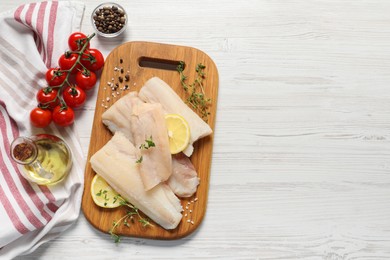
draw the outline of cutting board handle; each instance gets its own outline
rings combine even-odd
[[[133,58],[130,62],[130,68],[137,68],[141,70],[150,69],[155,72],[160,71],[169,75],[172,73],[177,73],[177,67],[181,61],[184,61],[188,70],[195,71],[197,63],[207,64],[208,66],[212,66],[211,70],[216,71],[215,63],[203,52],[197,49],[190,47],[181,46],[158,43],[144,42],[132,42],[123,44],[120,48],[124,50],[119,53],[125,53],[125,51],[130,46],[132,46],[130,56]]]
[[[167,59],[163,59],[151,57],[141,56],[138,60],[138,65],[143,68],[149,68],[165,70],[177,71],[177,68],[180,63],[180,61],[173,60]]]

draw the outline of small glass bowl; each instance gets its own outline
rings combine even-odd
[[[125,10],[121,5],[111,2],[106,2],[97,6],[93,11],[91,15],[91,19],[92,25],[97,34],[104,37],[109,38],[115,37],[119,35],[125,31],[126,30],[128,18]],[[97,12],[98,12],[105,9],[103,8],[108,8],[109,11],[115,8],[123,12],[124,21],[123,26],[121,29],[115,32],[106,32],[99,30],[99,27],[104,27],[102,26],[98,26],[96,25],[95,16],[97,16]],[[108,30],[108,24],[107,26],[106,30],[107,28]]]

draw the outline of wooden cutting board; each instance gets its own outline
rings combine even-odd
[[[117,100],[131,91],[139,91],[145,82],[152,77],[157,76],[169,84],[184,101],[187,96],[180,83],[180,74],[175,70],[180,60],[186,63],[184,74],[188,76],[188,82],[192,83],[196,76],[195,68],[200,62],[206,66],[204,83],[206,96],[212,98],[208,123],[214,132],[218,89],[218,71],[213,61],[203,52],[195,48],[147,42],[129,42],[119,46],[112,51],[106,59],[99,86],[94,119],[85,173],[85,183],[82,201],[82,209],[85,216],[92,225],[99,230],[106,233],[111,229],[113,222],[120,219],[126,212],[126,208],[106,209],[96,206],[93,201],[90,192],[91,181],[95,174],[89,162],[90,157],[110,140],[112,136],[110,132],[103,124],[101,120],[101,114]],[[197,171],[200,181],[196,194],[190,198],[181,200],[183,208],[183,219],[176,229],[168,231],[153,222],[153,227],[143,228],[140,223],[135,223],[128,227],[121,225],[116,229],[116,234],[124,236],[138,237],[154,239],[176,239],[184,237],[198,228],[205,214],[207,203],[213,143],[213,134],[196,142],[194,151],[191,160]],[[118,84],[117,90],[113,91],[111,86]],[[129,81],[124,77],[129,74]],[[119,77],[123,78],[122,82]]]

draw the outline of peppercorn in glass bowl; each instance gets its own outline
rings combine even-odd
[[[101,4],[94,9],[91,16],[91,21],[94,28],[97,34],[107,38],[115,37],[119,35],[126,30],[127,20],[128,20],[127,15],[124,8],[118,4],[111,2],[107,2]]]

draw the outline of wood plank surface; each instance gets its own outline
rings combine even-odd
[[[195,47],[207,53],[216,63],[219,73],[219,93],[207,208],[202,224],[190,235],[181,239],[167,241],[126,237],[118,246],[105,234],[92,227],[82,213],[73,226],[66,232],[39,247],[31,254],[17,258],[18,260],[85,259],[221,259],[225,260],[272,259],[337,260],[390,259],[390,11],[390,0],[301,0],[183,1],[161,0],[157,1],[119,0],[120,4],[128,11],[130,19],[126,33],[115,39],[95,38],[91,44],[102,50],[105,55],[124,42],[140,40]],[[77,112],[76,126],[86,157],[90,141],[97,91],[92,91],[86,105]],[[82,31],[88,34],[93,32],[89,16],[100,1],[87,0]],[[0,5],[4,11],[29,0],[1,0]]]
[[[112,228],[113,222],[118,220],[126,214],[126,207],[121,207],[114,209],[105,209],[98,206],[93,202],[91,195],[91,182],[96,173],[92,170],[89,158],[100,149],[112,138],[112,134],[102,122],[101,115],[113,104],[122,97],[132,91],[139,91],[146,81],[153,77],[158,77],[165,81],[185,101],[188,96],[181,85],[180,76],[176,69],[179,62],[184,61],[185,65],[184,74],[188,77],[186,82],[190,84],[197,78],[196,67],[199,63],[205,65],[205,74],[204,85],[205,95],[212,100],[209,109],[210,114],[207,121],[210,126],[214,131],[218,91],[218,71],[213,61],[203,52],[197,49],[189,47],[147,42],[128,42],[117,47],[107,56],[100,80],[90,144],[85,172],[85,183],[82,204],[83,212],[87,219],[95,228],[106,233]],[[144,228],[141,224],[134,224],[128,227],[121,224],[115,232],[119,235],[157,239],[178,239],[191,233],[200,225],[206,211],[213,141],[213,134],[197,141],[194,145],[194,152],[190,158],[198,174],[200,181],[196,194],[189,198],[181,198],[183,209],[183,219],[175,230],[166,230],[152,221],[153,227]],[[128,81],[124,80],[126,75],[130,76]]]

